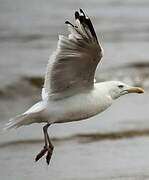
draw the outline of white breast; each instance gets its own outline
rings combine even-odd
[[[62,100],[53,101],[49,101],[49,106],[48,104],[47,112],[49,119],[50,122],[54,122],[59,123],[74,121],[85,119],[93,116],[103,111],[109,107],[112,103],[112,101],[111,97],[106,94],[105,91],[97,86],[92,91],[84,93],[77,94],[71,97],[62,99]]]

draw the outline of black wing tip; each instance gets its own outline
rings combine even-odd
[[[77,11],[75,11],[75,18],[78,19],[80,18],[80,16],[84,16],[86,19],[87,17],[82,9],[83,8],[79,8],[80,13]],[[80,14],[81,12],[81,15]]]
[[[96,34],[93,26],[91,21],[89,17],[85,15],[84,11],[80,8],[79,9],[81,14],[81,16],[77,10],[75,13],[76,20],[77,19],[79,19],[80,23],[83,23],[87,25],[92,35],[96,40],[98,42]]]
[[[86,16],[83,10],[80,8],[79,11],[80,9],[80,13],[82,13],[85,18]]]
[[[69,24],[69,21],[65,21],[65,24]]]
[[[79,11],[81,12],[75,11],[75,19],[80,19],[78,20],[82,19],[81,20],[83,19],[84,22],[86,19],[89,19],[88,15],[87,17],[86,15],[82,9],[83,8],[79,8]]]
[[[80,15],[78,11],[75,11],[75,19],[80,19]]]
[[[79,8],[80,12],[83,13],[84,13],[82,9],[83,8]]]
[[[81,23],[85,22],[86,17],[85,14],[81,8],[79,9],[80,11],[81,12],[75,11],[75,18],[77,21],[77,18],[80,22]]]
[[[81,22],[80,23],[85,25],[85,23],[88,27],[92,35],[96,40],[98,42],[96,34],[91,21],[90,18],[85,15],[84,11],[80,8],[79,11],[80,9],[80,13],[77,11],[75,11],[75,17],[76,21],[77,19]],[[71,23],[69,21],[65,21],[65,24],[71,25],[73,27],[78,27],[76,26],[75,26]]]
[[[65,24],[72,25],[70,26],[74,27],[74,25],[68,21],[65,21]]]

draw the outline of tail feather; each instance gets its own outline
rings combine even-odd
[[[39,123],[44,121],[42,116],[42,112],[43,112],[45,108],[47,103],[45,101],[41,101],[39,102],[34,105],[24,113],[16,116],[16,117],[13,118],[9,120],[7,124],[4,126],[3,131],[4,132],[8,130],[13,128],[17,128],[21,126],[33,124],[31,123],[37,123],[37,122]]]
[[[17,128],[23,125],[24,123],[24,118],[28,115],[24,114],[20,114],[22,115],[17,115],[16,117],[12,118],[8,121],[8,124],[7,122],[3,129],[3,131],[6,131],[13,128]]]

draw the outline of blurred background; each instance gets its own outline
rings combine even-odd
[[[36,164],[33,159],[43,145],[42,124],[36,124],[11,131],[7,133],[0,135],[0,172],[2,180],[15,180],[19,178],[23,180],[29,178],[33,180],[44,179],[67,180],[97,180],[101,179],[144,180],[149,179],[149,72],[149,2],[145,0],[127,0],[123,1],[117,0],[95,0],[91,1],[71,0],[54,1],[46,0],[32,0],[28,1],[18,0],[1,0],[0,3],[0,123],[1,127],[11,117],[26,110],[40,99],[40,94],[48,58],[56,46],[59,34],[68,35],[67,28],[64,23],[67,19],[74,23],[74,11],[81,8],[90,16],[93,23],[99,39],[104,49],[104,56],[98,68],[96,77],[98,81],[112,80],[120,80],[132,85],[142,86],[145,90],[145,95],[132,94],[118,99],[112,107],[104,113],[85,121],[75,122],[66,124],[54,125],[49,128],[49,133],[53,139],[55,150],[49,167],[47,167],[44,158]]]

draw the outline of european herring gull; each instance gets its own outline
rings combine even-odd
[[[12,119],[7,123],[5,129],[17,128],[21,126],[28,125],[35,123],[47,123],[43,128],[44,136],[45,143],[43,149],[37,155],[35,159],[37,161],[46,154],[46,160],[47,164],[49,164],[52,154],[54,148],[51,142],[47,131],[49,126],[54,123],[62,123],[82,120],[96,115],[102,112],[112,105],[113,101],[123,95],[130,93],[142,93],[145,91],[141,88],[137,87],[132,87],[122,82],[116,81],[111,81],[96,83],[94,82],[95,70],[103,55],[103,50],[98,40],[90,18],[86,15],[81,8],[79,13],[77,10],[75,13],[75,26],[68,21],[64,22],[68,25],[69,34],[68,37],[60,35],[55,52],[51,56],[48,63],[45,78],[44,85],[42,89],[42,100],[34,105],[28,110]]]

